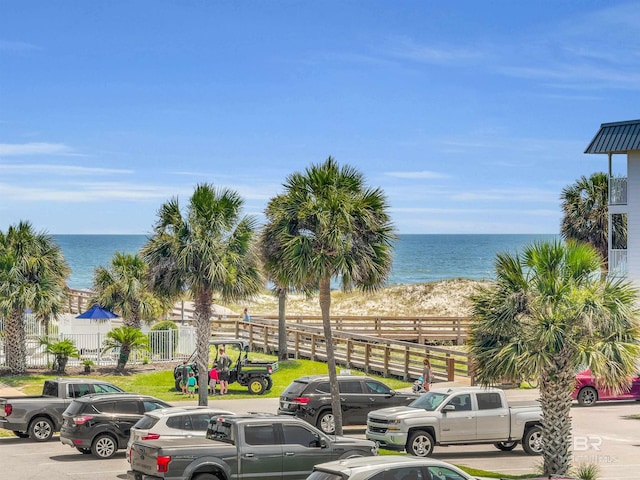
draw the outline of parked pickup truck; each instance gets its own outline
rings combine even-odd
[[[129,455],[131,470],[127,472],[129,480],[267,480],[271,479],[286,480],[304,480],[312,471],[315,464],[333,460],[361,456],[377,455],[377,444],[368,440],[326,435],[299,418],[254,413],[249,414],[211,418],[205,438],[189,438],[146,441],[133,441]]]
[[[413,455],[423,457],[431,455],[435,445],[493,444],[499,449],[505,451],[513,450],[518,443],[522,443],[524,451],[531,455],[541,454],[542,450],[541,408],[537,402],[523,406],[509,406],[503,391],[499,389],[474,387],[434,389],[424,394],[408,406],[393,407],[369,412],[367,420],[366,438],[377,442],[382,446],[394,450],[404,450]]]
[[[30,438],[36,441],[46,441],[52,438],[53,434],[60,429],[63,420],[62,414],[73,399],[92,393],[99,393],[122,392],[123,390],[113,384],[100,380],[84,378],[60,378],[53,380],[46,380],[43,387],[42,396],[21,396],[0,398],[0,428],[11,430],[17,436],[21,438]]]

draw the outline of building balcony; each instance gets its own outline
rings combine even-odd
[[[609,205],[627,205],[627,177],[609,177]]]
[[[627,249],[610,249],[609,252],[608,262],[609,264],[609,276],[618,277],[626,275],[627,271]]]

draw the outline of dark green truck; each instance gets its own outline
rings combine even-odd
[[[130,470],[127,478],[131,480],[232,480],[305,480],[316,464],[333,460],[362,456],[377,455],[377,445],[369,440],[326,435],[302,420],[292,417],[253,413],[211,419],[206,438],[189,438],[169,440],[135,441],[130,450]]]

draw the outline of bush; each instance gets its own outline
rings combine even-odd
[[[162,321],[151,327],[151,331],[149,334],[149,343],[151,347],[151,351],[154,356],[158,356],[163,359],[169,359],[173,357],[173,355],[177,348],[179,334],[177,325],[172,321]],[[171,331],[171,334],[153,334],[157,331]]]

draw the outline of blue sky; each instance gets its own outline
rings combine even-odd
[[[23,219],[50,233],[150,233],[159,205],[175,195],[185,204],[196,183],[207,182],[237,190],[246,200],[245,212],[260,217],[269,198],[281,191],[285,176],[331,156],[362,171],[369,185],[384,189],[398,233],[558,233],[560,221],[560,190],[583,175],[607,170],[606,156],[582,154],[602,122],[640,119],[640,2],[606,1],[354,1],[123,1],[0,1],[0,231]]]

